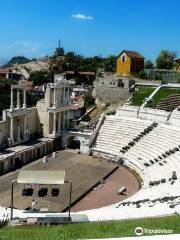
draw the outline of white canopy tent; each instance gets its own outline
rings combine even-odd
[[[18,175],[17,182],[17,183],[22,184],[36,184],[53,185],[57,185],[64,184],[65,180],[65,171],[47,170],[49,171],[43,170],[21,170]]]

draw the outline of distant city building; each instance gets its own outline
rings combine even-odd
[[[9,68],[1,68],[0,71],[0,79],[4,79],[4,78],[8,79],[11,78],[9,79],[19,80],[21,76],[22,75],[14,72]]]
[[[94,80],[96,76],[96,72],[87,72],[77,71],[79,72],[73,71],[67,71],[65,72],[67,79],[69,79],[73,77],[85,77],[89,79]]]
[[[61,47],[61,44],[59,39],[59,43],[58,46],[55,51],[55,56],[58,57],[64,56],[64,48]]]
[[[117,74],[126,75],[134,74],[139,72],[144,69],[144,58],[140,53],[132,51],[123,50],[119,55],[117,59],[117,63],[116,72]]]

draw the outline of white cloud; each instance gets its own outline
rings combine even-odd
[[[79,14],[73,14],[72,17],[75,18],[83,20],[91,20],[95,19],[91,16],[87,16],[83,14],[77,13]]]

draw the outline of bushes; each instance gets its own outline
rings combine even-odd
[[[84,117],[83,115],[82,121],[87,122],[88,122],[92,119],[91,118],[89,115],[85,115]]]
[[[87,109],[88,108],[95,105],[95,100],[93,96],[92,95],[92,91],[90,91],[86,93],[84,97],[84,105]]]
[[[116,111],[111,111],[107,113],[105,114],[107,115],[115,115]]]

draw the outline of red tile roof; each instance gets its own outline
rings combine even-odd
[[[140,53],[133,51],[123,50],[119,55],[118,57],[124,53],[125,52],[130,58],[137,59],[144,59],[144,58]]]
[[[1,68],[0,71],[1,74],[5,74],[10,72],[10,69],[6,68]]]
[[[96,73],[94,72],[83,72],[81,71],[77,73],[80,75],[88,75],[95,76]],[[73,75],[76,73],[73,71],[66,71],[66,74]]]

